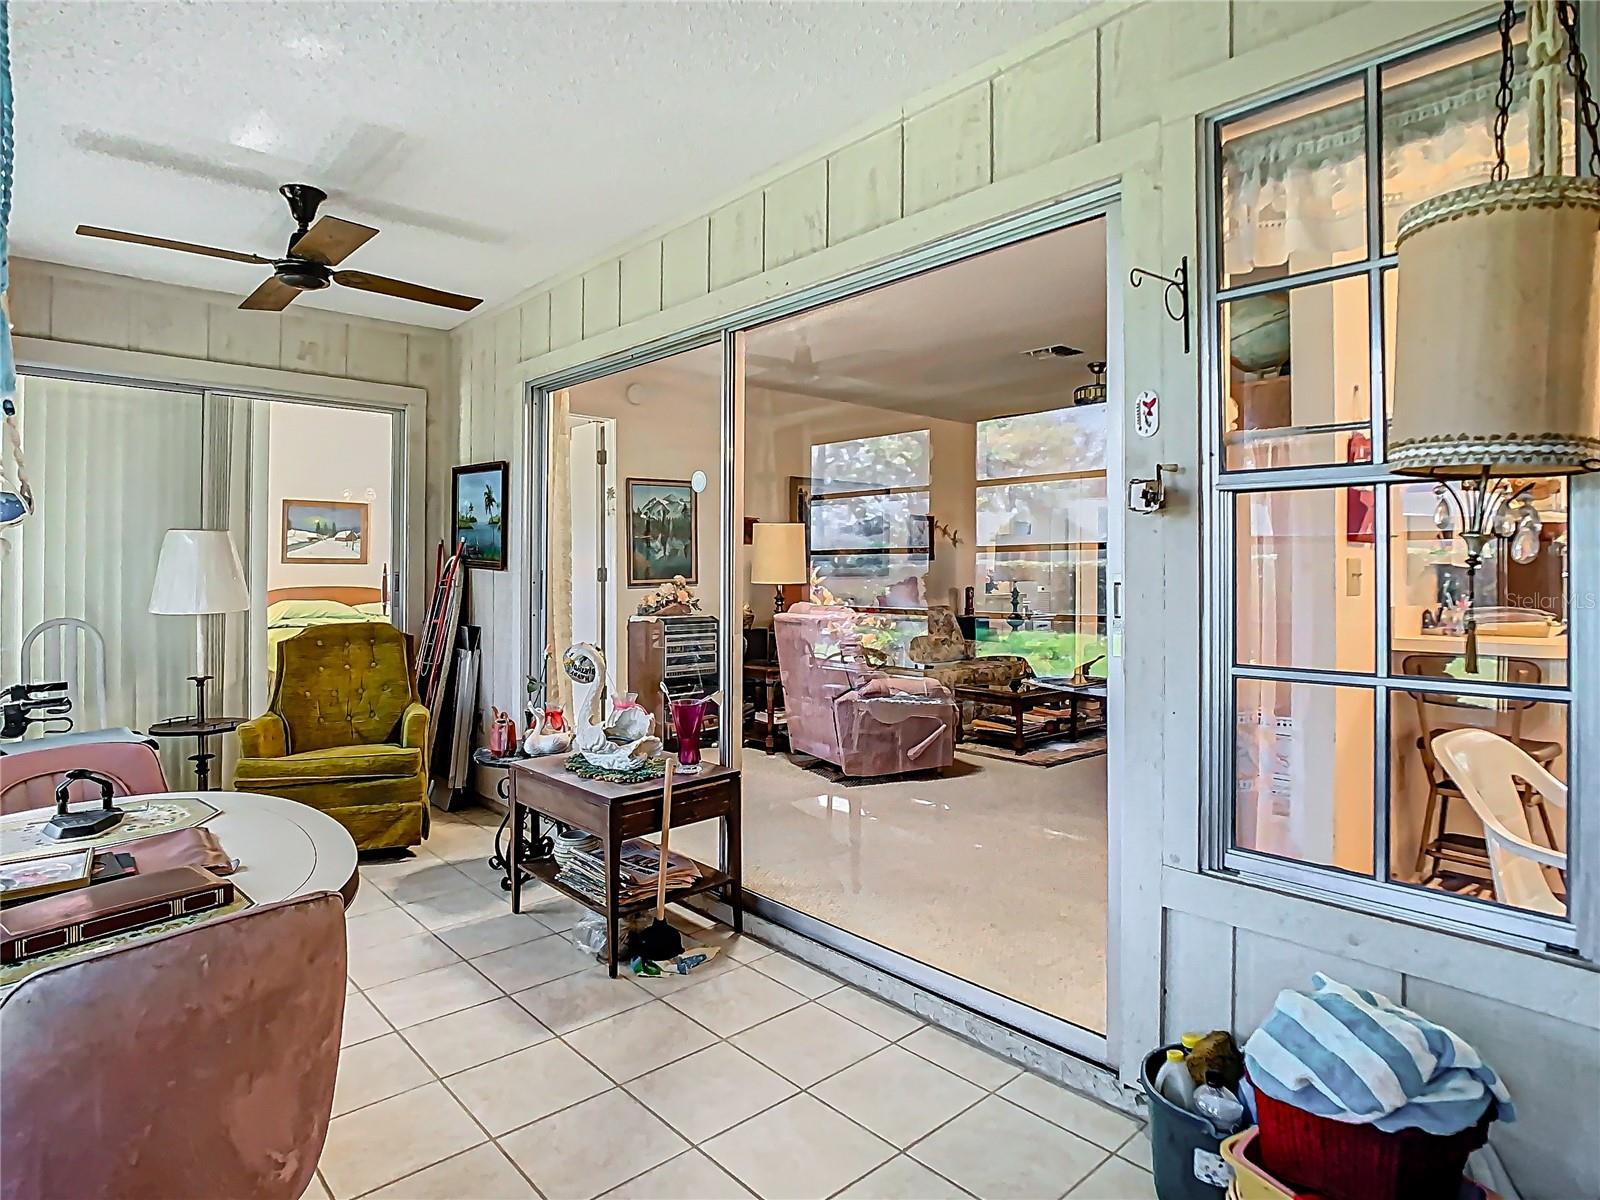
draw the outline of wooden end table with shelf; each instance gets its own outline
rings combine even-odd
[[[533,878],[605,918],[607,929],[607,964],[609,975],[616,977],[618,960],[618,922],[622,917],[654,907],[654,896],[621,904],[616,866],[624,842],[660,832],[662,781],[657,779],[636,783],[616,783],[582,778],[565,770],[566,755],[515,761],[509,769],[513,829],[518,826],[518,808],[600,838],[606,867],[604,904],[555,879],[560,867],[553,859],[525,860],[520,837],[510,838],[511,910],[520,913],[522,886]],[[700,774],[675,778],[672,811],[674,829],[708,820],[722,821],[721,869],[697,862],[701,877],[691,886],[668,891],[669,903],[703,892],[720,891],[730,906],[734,932],[742,932],[741,783],[739,770],[707,762]]]
[[[783,699],[781,673],[777,662],[747,661],[741,665],[744,681],[761,689],[764,701],[764,714],[759,708],[747,723],[746,742],[759,741],[767,754],[774,753],[780,738],[787,744],[786,718],[782,714]],[[757,726],[756,730],[750,730],[749,725]]]

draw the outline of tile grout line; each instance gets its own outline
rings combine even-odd
[[[461,1099],[449,1086],[444,1077],[441,1077],[433,1067],[415,1048],[400,1029],[392,1027],[392,1031],[400,1036],[402,1041],[413,1054],[415,1055],[432,1077],[432,1082],[436,1082],[443,1087],[446,1093],[462,1112],[464,1112],[468,1118],[484,1135],[485,1141],[476,1143],[472,1146],[467,1147],[460,1151],[455,1155],[450,1155],[433,1163],[429,1163],[415,1171],[411,1172],[396,1179],[387,1181],[361,1195],[371,1195],[371,1193],[377,1191],[427,1170],[451,1159],[475,1149],[479,1146],[487,1143],[493,1145],[498,1153],[510,1163],[512,1167],[529,1185],[533,1190],[535,1195],[541,1200],[545,1200],[545,1195],[542,1190],[538,1188],[537,1184],[531,1179],[511,1155],[506,1152],[499,1144],[498,1140],[482,1123],[470,1109]],[[491,985],[502,994],[494,1000],[483,1002],[486,1004],[495,1002],[501,998],[507,998],[506,993],[496,984],[491,980],[487,980]],[[472,1007],[480,1007],[475,1005],[464,1009],[453,1010],[455,1012],[469,1011]],[[417,1090],[417,1088],[413,1088],[397,1094],[402,1095],[409,1094],[409,1092]],[[373,1005],[375,1011],[379,1011],[379,1015],[387,1021],[387,1017]],[[406,1028],[414,1028],[418,1025],[424,1024],[427,1022],[418,1022]],[[418,1088],[428,1086],[428,1083],[418,1084]],[[439,1015],[444,1016],[454,1015],[454,1013],[448,1013]],[[351,1110],[351,1112],[360,1111],[360,1108]],[[343,1200],[343,1198],[335,1197],[334,1200]],[[332,1196],[331,1187],[328,1191],[329,1195]],[[464,958],[459,961],[469,961]],[[376,1101],[372,1103],[380,1103],[383,1101]],[[343,1052],[343,1048],[341,1048],[341,1056]],[[395,1097],[389,1097],[386,1099],[392,1099]],[[324,1179],[324,1185],[326,1188],[326,1182]],[[532,1013],[528,1015],[532,1018]],[[538,1018],[533,1018],[536,1022]],[[371,1107],[371,1105],[361,1107]],[[524,1050],[529,1047],[523,1047]]]
[[[890,1162],[896,1157],[905,1156],[940,1178],[946,1178],[910,1153],[915,1146],[919,1145],[980,1104],[989,1096],[997,1096],[1009,1105],[1040,1119],[1052,1126],[1081,1139],[1100,1152],[1102,1156],[1089,1171],[1072,1185],[1074,1191],[1091,1175],[1102,1167],[1113,1158],[1119,1159],[1135,1169],[1144,1170],[1139,1165],[1122,1157],[1120,1151],[1134,1141],[1143,1131],[1143,1123],[1136,1123],[1137,1127],[1119,1145],[1116,1149],[1108,1150],[1079,1132],[1013,1101],[1004,1096],[999,1096],[999,1091],[1027,1073],[1021,1069],[1004,1081],[992,1087],[979,1084],[956,1071],[921,1054],[911,1047],[904,1047],[923,1061],[960,1079],[979,1088],[981,1094],[974,1100],[905,1147],[900,1147],[836,1108],[821,1097],[816,1095],[813,1090],[844,1072],[874,1056],[891,1046],[899,1046],[914,1035],[923,1029],[931,1027],[913,1014],[906,1013],[907,1017],[918,1022],[915,1028],[908,1030],[896,1037],[889,1038],[844,1013],[837,1012],[821,1002],[827,997],[843,990],[851,985],[839,980],[834,986],[823,992],[816,995],[810,995],[783,983],[780,979],[759,969],[757,964],[764,955],[749,961],[735,959],[729,954],[730,960],[736,964],[731,970],[735,971],[741,968],[748,968],[771,982],[775,983],[800,997],[800,1003],[790,1008],[727,1035],[720,1034],[677,1007],[668,1003],[669,996],[682,994],[715,978],[720,977],[721,973],[672,992],[660,995],[651,994],[650,989],[638,984],[630,979],[629,982],[646,994],[647,999],[639,1005],[600,1017],[559,1033],[543,1024],[536,1015],[516,1000],[516,996],[539,987],[578,975],[591,968],[587,964],[575,971],[533,984],[517,993],[508,992],[474,964],[476,959],[467,957],[439,939],[456,957],[456,961],[472,965],[475,974],[490,984],[499,994],[494,999],[485,1001],[430,1018],[426,1021],[416,1022],[404,1028],[413,1029],[434,1020],[438,1020],[493,1003],[504,998],[512,999],[532,1019],[549,1033],[550,1037],[546,1041],[559,1041],[567,1049],[577,1055],[581,1060],[589,1065],[616,1090],[620,1091],[632,1101],[641,1105],[665,1126],[684,1139],[686,1145],[682,1150],[666,1159],[632,1176],[607,1191],[614,1190],[636,1180],[643,1175],[689,1154],[693,1151],[698,1151],[702,1154],[720,1170],[727,1171],[723,1165],[704,1151],[705,1143],[732,1131],[800,1095],[808,1095],[820,1103],[829,1111],[834,1113],[877,1140],[890,1147],[893,1151],[889,1159],[876,1165],[862,1175],[844,1185],[839,1191],[845,1190]],[[719,1043],[726,1044],[762,1069],[769,1071],[787,1085],[796,1088],[791,1094],[746,1116],[726,1129],[720,1131],[703,1140],[695,1140],[674,1126],[661,1114],[657,1113],[630,1090],[628,1085],[654,1072],[682,1062],[693,1055],[712,1048]],[[807,1005],[813,1005],[848,1022],[883,1041],[884,1045],[845,1065],[807,1086],[803,1087],[759,1059],[733,1042],[733,1038],[738,1037],[784,1017],[803,1011]],[[714,1039],[711,1044],[660,1064],[626,1082],[618,1080],[602,1067],[587,1056],[576,1046],[566,1040],[568,1036],[589,1028],[610,1019],[623,1016],[630,1012],[636,1012],[646,1008],[650,1003],[662,1003],[674,1013],[688,1020],[698,1028],[703,1030]],[[465,1110],[475,1126],[483,1133],[485,1140],[436,1162],[423,1167],[400,1178],[381,1184],[379,1188],[386,1187],[455,1158],[481,1145],[492,1144],[500,1154],[509,1160],[520,1176],[524,1178],[537,1195],[542,1197],[544,1194],[520,1166],[500,1144],[500,1140],[513,1134],[527,1129],[536,1124],[597,1097],[590,1096],[540,1117],[499,1135],[492,1134],[462,1102],[460,1098],[451,1088],[448,1079],[479,1067],[485,1066],[544,1043],[536,1042],[478,1064],[465,1068],[449,1077],[442,1076],[417,1052],[416,1048],[406,1036],[405,1030],[393,1025],[392,1021],[373,1003],[373,1008],[390,1032],[399,1034],[402,1042],[423,1064],[430,1077],[430,1082],[437,1082],[441,1084],[454,1103]],[[481,958],[505,950],[528,945],[559,933],[570,933],[570,928],[566,930],[552,930],[531,914],[524,914],[548,932],[523,942],[514,943],[510,946],[489,951],[474,957]],[[436,929],[428,929],[424,926],[423,931],[434,937],[449,930],[471,925],[482,921],[493,920],[502,914],[489,917],[473,917]],[[424,971],[395,980],[385,981],[385,984],[373,985],[375,988],[385,986],[389,983],[397,983],[407,979],[413,979],[428,972]],[[360,995],[371,1005],[371,1000],[366,995],[367,989],[352,983],[353,994]],[[1068,1088],[1062,1088],[1063,1091],[1093,1103],[1092,1097],[1086,1097]],[[339,1115],[344,1116],[364,1109],[382,1101],[374,1101],[370,1104],[361,1106]],[[411,902],[399,901],[383,892],[393,905],[404,905]],[[326,1179],[321,1175],[320,1164],[316,1174],[323,1187],[327,1187]],[[830,980],[838,979],[817,968],[811,967]],[[768,947],[769,953],[782,953],[777,949]],[[955,1181],[946,1179],[954,1186],[964,1191]],[[412,1088],[397,1094],[404,1095],[417,1089]],[[463,873],[464,878],[472,882],[478,882]],[[766,945],[757,939],[750,939],[758,945]],[[432,897],[426,897],[414,902],[420,903]],[[862,993],[870,998],[879,999],[868,993]],[[988,1053],[980,1047],[973,1047],[983,1053]],[[795,960],[805,966],[811,966],[800,960]],[[350,1047],[341,1047],[341,1054]],[[387,1033],[376,1035],[381,1038],[388,1034]],[[889,1005],[900,1011],[899,1006]],[[423,1088],[427,1083],[416,1085]],[[407,915],[415,919],[408,910]],[[605,1095],[604,1091],[595,1095]],[[387,1097],[384,1099],[392,1099],[397,1097]],[[362,1195],[371,1195],[370,1191]],[[742,1187],[744,1180],[739,1180]],[[491,890],[485,885],[485,890]],[[365,1041],[378,1040],[374,1038]],[[362,1042],[353,1045],[366,1044]],[[328,1194],[332,1194],[331,1187]],[[435,970],[444,968],[431,968]]]
[[[691,1142],[681,1150],[651,1167],[645,1169],[607,1189],[594,1200],[602,1200],[613,1192],[639,1180],[645,1175],[691,1154],[698,1152],[720,1170],[729,1175],[742,1188],[744,1184],[703,1151],[698,1144]]]

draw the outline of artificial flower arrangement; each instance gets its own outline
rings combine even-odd
[[[827,587],[823,579],[820,568],[813,563],[809,569],[809,593],[811,603],[822,606],[834,607],[843,605]]]
[[[679,615],[699,611],[699,601],[688,585],[685,577],[676,574],[671,581],[662,583],[655,591],[648,594],[639,604],[637,614],[641,616],[664,615]]]

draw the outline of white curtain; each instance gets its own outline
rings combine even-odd
[[[1365,165],[1367,156],[1381,153],[1384,227],[1391,242],[1403,212],[1425,198],[1487,181],[1494,164],[1493,125],[1500,59],[1495,53],[1383,90],[1382,148],[1365,145],[1363,101],[1357,98],[1225,140],[1222,149],[1224,254],[1227,276],[1236,278],[1257,270],[1318,266],[1361,257],[1365,249]],[[1507,134],[1508,159],[1513,177],[1527,172],[1527,75],[1519,47],[1514,106]],[[1570,130],[1563,143],[1572,147]]]
[[[20,678],[20,641],[38,622],[57,617],[77,617],[96,627],[106,642],[107,724],[137,728],[193,711],[194,618],[150,615],[147,610],[161,543],[166,529],[202,524],[202,396],[198,393],[25,376],[19,410],[38,510],[14,532],[0,591],[0,678]],[[185,757],[195,748],[186,740],[162,743],[163,763],[173,787],[190,779]]]
[[[208,617],[208,672],[213,676],[209,693],[213,713],[250,717],[265,711],[267,695],[266,565],[268,544],[267,481],[268,424],[272,407],[270,401],[212,393],[205,397],[204,452],[204,522],[208,528],[228,530],[238,551],[252,602],[248,612]],[[220,754],[219,787],[231,782],[238,755],[237,738],[225,737],[214,741],[211,748]]]

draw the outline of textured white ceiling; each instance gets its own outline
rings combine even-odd
[[[383,230],[346,265],[501,301],[652,226],[694,213],[762,171],[795,157],[1068,17],[1078,0],[968,2],[398,3],[259,0],[249,3],[21,2],[11,4],[18,158],[11,236],[15,255],[246,295],[262,276],[259,268],[73,236],[80,221],[266,254],[278,254],[291,228],[278,183],[313,182],[333,195],[325,210]],[[446,310],[335,289],[295,303],[447,327],[464,318]]]

